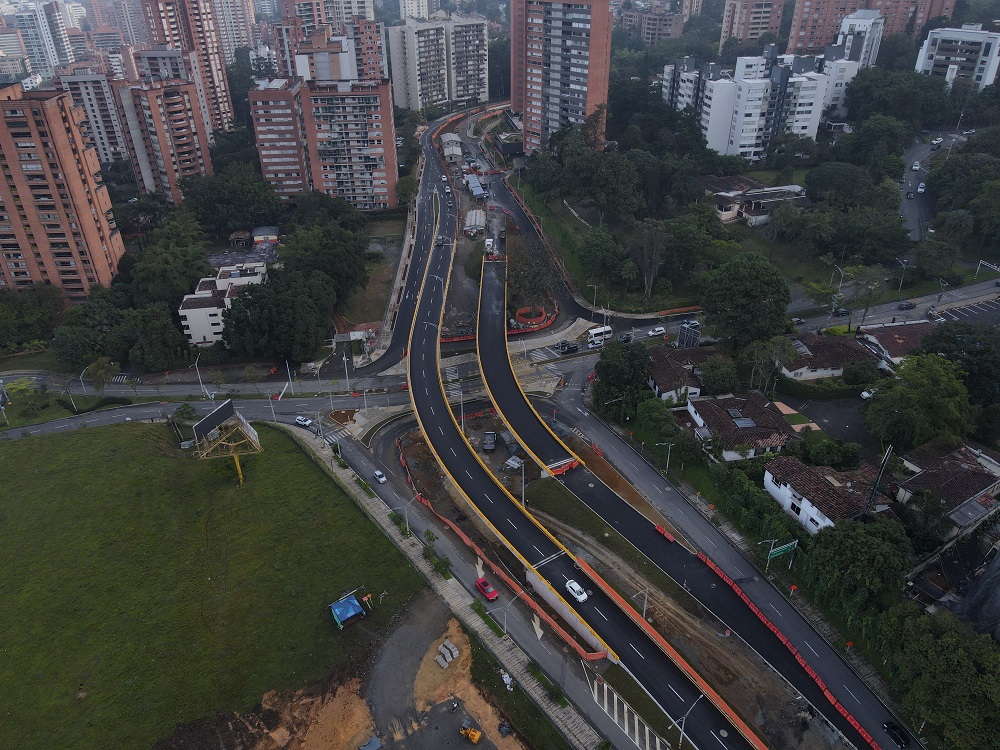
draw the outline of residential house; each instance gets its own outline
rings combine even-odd
[[[916,350],[920,347],[923,337],[933,329],[935,324],[927,321],[901,321],[903,322],[864,326],[858,329],[862,337],[885,362],[894,365],[900,363],[904,357]]]
[[[209,346],[222,340],[224,325],[222,313],[232,305],[231,301],[242,287],[252,284],[261,284],[267,281],[266,263],[258,262],[221,267],[215,277],[201,278],[193,294],[184,297],[178,311],[183,330],[191,343],[200,346]]]
[[[943,504],[946,517],[955,528],[950,537],[969,531],[977,527],[1000,507],[996,498],[1000,485],[1000,453],[976,443],[964,444],[957,447],[943,442],[934,442],[918,447],[903,456],[904,467],[916,473],[899,484],[896,499],[905,504],[922,492],[928,491]]]
[[[711,397],[692,398],[688,400],[687,409],[695,424],[694,435],[709,455],[717,455],[727,462],[780,452],[789,441],[799,439],[797,433],[772,403],[759,393],[750,393]]]
[[[778,362],[782,374],[789,378],[801,380],[814,380],[838,377],[842,377],[845,365],[862,363],[868,361],[879,362],[880,358],[870,349],[862,345],[852,338],[841,336],[824,335],[812,332],[789,336],[796,351],[795,357],[785,362]]]
[[[720,192],[715,194],[716,211],[720,221],[725,224],[741,221],[750,226],[759,226],[769,222],[774,209],[778,204],[789,201],[803,207],[811,204],[803,187],[796,185],[786,185],[784,186],[754,189],[742,191]]]
[[[853,518],[865,509],[876,472],[870,465],[848,472],[841,472],[825,466],[809,466],[790,456],[780,456],[765,464],[764,487],[786,512],[793,517],[812,535],[825,528],[834,526],[837,521]]]
[[[683,404],[691,397],[698,397],[701,393],[701,386],[694,372],[694,366],[683,362],[674,357],[675,353],[688,350],[676,350],[662,345],[649,348],[650,361],[648,368],[647,383],[657,397],[673,404]]]

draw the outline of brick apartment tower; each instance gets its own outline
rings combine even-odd
[[[131,160],[140,188],[147,193],[157,192],[165,196],[169,204],[178,205],[184,200],[179,186],[182,179],[193,176],[212,176],[213,170],[209,150],[209,133],[205,127],[196,87],[193,82],[176,80],[165,82],[157,81],[139,84],[119,82],[117,94]]]
[[[194,51],[198,57],[199,72],[202,77],[202,88],[206,95],[212,132],[232,129],[233,111],[224,62],[222,45],[216,25],[213,6],[210,0],[143,0],[153,44],[162,44],[172,49]]]
[[[58,91],[24,91],[20,83],[0,89],[0,252],[4,256],[0,271],[0,286],[17,287],[37,283],[48,283],[62,288],[70,301],[84,302],[91,287],[109,285],[125,247],[113,218],[108,190],[101,181],[97,152],[80,128],[86,113],[74,104],[69,93]]]
[[[956,0],[796,0],[789,38],[787,52],[822,51],[826,46],[834,43],[843,18],[861,9],[877,10],[886,19],[883,35],[903,34],[918,35],[926,23],[933,18],[940,16],[952,17]]]
[[[783,0],[726,0],[724,11],[720,41],[720,49],[730,37],[742,40],[755,40],[765,33],[772,33],[777,37],[780,31],[783,12]]]
[[[544,146],[549,136],[567,124],[580,125],[602,105],[606,105],[608,93],[612,22],[608,0],[568,3],[545,0],[512,0],[511,83],[512,108],[522,114],[524,152],[530,153]]]

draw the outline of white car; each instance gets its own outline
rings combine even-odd
[[[922,182],[918,184],[917,193],[921,194],[926,192],[926,183]]]
[[[586,591],[574,579],[568,579],[565,585],[567,592],[579,603],[585,602],[588,598]]]
[[[647,337],[654,338],[652,337],[663,336],[665,333],[665,328],[661,326],[658,326],[651,329],[647,332]]]
[[[604,341],[602,340],[592,341],[592,342],[588,343],[588,349],[595,349],[603,347]]]
[[[915,161],[912,166],[912,170],[915,171],[919,171],[921,167],[921,166],[919,161]]]
[[[386,483],[387,479],[383,472],[379,470],[375,470],[373,475],[375,480],[379,483]]]
[[[295,419],[295,423],[300,426],[308,428],[312,425],[312,420],[302,416],[297,416]]]
[[[931,145],[937,145],[942,144],[944,139],[941,137],[936,137],[931,141]]]
[[[869,400],[878,392],[878,388],[871,388],[863,391],[860,395],[863,400]]]
[[[682,322],[681,327],[692,329],[696,329],[700,328],[700,322],[694,319],[689,319]]]
[[[448,178],[446,174],[442,174],[441,177],[441,181],[443,182],[447,182],[448,180]]]

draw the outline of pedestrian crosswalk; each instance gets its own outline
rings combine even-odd
[[[452,366],[445,368],[443,380],[446,395],[449,400],[460,397],[463,392],[461,381],[459,380],[460,376],[457,367]]]
[[[111,382],[117,384],[130,382],[137,384],[141,384],[142,380],[141,376],[130,377],[128,373],[118,373],[111,378]]]
[[[563,373],[548,361],[560,357],[560,353],[551,347],[545,347],[543,348],[529,350],[529,356],[532,361],[554,376],[561,377]]]

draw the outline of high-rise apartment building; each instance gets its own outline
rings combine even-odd
[[[787,49],[788,53],[821,50],[833,42],[844,18],[858,10],[875,10],[885,18],[884,33],[918,35],[928,21],[935,17],[944,16],[951,18],[956,0],[796,0]]]
[[[374,210],[395,207],[398,203],[396,188],[398,171],[390,85],[388,80],[355,81],[345,80],[333,81],[281,79],[259,83],[250,93],[251,109],[264,178],[283,198],[305,191],[315,190],[344,199],[360,210]]]
[[[313,33],[319,26],[331,23],[326,14],[327,9],[323,0],[281,0],[281,11],[282,19],[296,19],[300,22],[298,28],[302,36],[299,41]]]
[[[26,56],[26,51],[22,39],[20,31],[16,28],[12,28],[0,27],[0,51],[9,57]]]
[[[522,113],[524,152],[530,153],[544,146],[549,136],[564,126],[581,124],[607,102],[611,45],[611,15],[607,0],[567,3],[544,0],[512,0],[511,61],[511,81],[512,109]]]
[[[771,44],[763,57],[739,57],[735,71],[727,71],[715,63],[696,70],[692,58],[686,58],[675,65],[664,66],[663,95],[668,104],[678,109],[693,107],[697,113],[708,147],[722,154],[737,155],[755,161],[763,157],[769,144],[781,134],[790,133],[815,139],[830,85],[830,76],[816,71],[823,58],[812,57],[778,56]]]
[[[150,33],[141,0],[117,0],[114,4],[112,10],[113,25],[121,31],[128,45],[140,48],[150,44]]]
[[[724,11],[720,41],[720,48],[731,38],[742,40],[755,40],[765,33],[771,33],[777,37],[780,31],[784,4],[781,0],[726,0]]]
[[[664,40],[678,37],[682,34],[685,20],[681,14],[646,11],[642,10],[630,9],[621,12],[622,29],[631,37],[640,39],[646,46],[654,46]]]
[[[329,23],[336,25],[349,23],[356,17],[364,18],[370,21],[375,21],[373,0],[323,0],[325,7],[325,13]]]
[[[306,157],[304,122],[302,109],[304,84],[300,78],[285,78],[259,82],[249,95],[251,112],[263,177],[281,198],[287,198],[309,191],[311,182]]]
[[[386,48],[385,31],[383,24],[365,17],[355,16],[344,26],[345,34],[353,39],[357,56],[358,76],[364,80],[389,78],[388,63],[388,56]]]
[[[129,150],[129,154],[140,188],[147,193],[160,193],[172,204],[177,205],[184,199],[179,184],[186,177],[213,174],[209,150],[209,133],[205,127],[195,84],[187,81],[151,81],[138,84],[121,82],[115,87]]]
[[[428,0],[399,0],[399,14],[401,19],[411,18],[424,19],[428,19],[431,13]]]
[[[208,104],[208,95],[204,88],[204,78],[200,72],[198,55],[194,52],[167,48],[165,45],[160,45],[155,49],[145,49],[135,53],[136,77],[128,80],[183,81],[194,83],[205,130],[211,134],[211,123]]]
[[[463,105],[488,101],[488,40],[486,20],[454,16],[448,20],[423,22],[413,18],[407,18],[404,25],[391,27],[388,31],[394,100],[397,106],[418,110],[430,105]]]
[[[235,49],[243,47],[252,48],[254,44],[253,26],[256,20],[253,0],[212,0],[216,27],[218,32],[223,58],[226,65],[231,64],[235,59]]]
[[[45,78],[51,78],[56,67],[67,65],[73,62],[75,58],[70,43],[60,2],[51,2],[43,5],[35,5],[15,14],[15,23],[21,34],[22,40],[33,71]]]
[[[199,72],[202,77],[213,132],[232,129],[233,114],[232,103],[225,68],[222,47],[211,0],[144,0],[153,44],[164,44],[171,49],[194,51],[197,55]]]
[[[981,24],[964,24],[961,29],[947,28],[932,30],[922,46],[917,58],[915,71],[924,75],[943,78],[949,86],[957,79],[963,79],[971,82],[979,92],[997,82],[997,74],[1000,67],[1000,33],[983,31]]]
[[[128,151],[125,140],[125,136],[110,76],[101,69],[77,63],[64,73],[59,73],[54,84],[71,95],[73,101],[86,115],[90,140],[96,149],[100,164],[128,158]]]
[[[885,23],[885,19],[875,10],[859,10],[844,18],[842,22],[835,44],[838,49],[842,49],[841,57],[859,62],[860,67],[871,67],[875,65],[879,51]]]
[[[109,285],[125,249],[114,220],[107,188],[102,182],[96,150],[86,139],[81,127],[85,114],[65,91],[24,91],[19,83],[0,90],[0,286],[15,287],[44,282],[61,287],[72,302],[84,301],[91,287]]]

